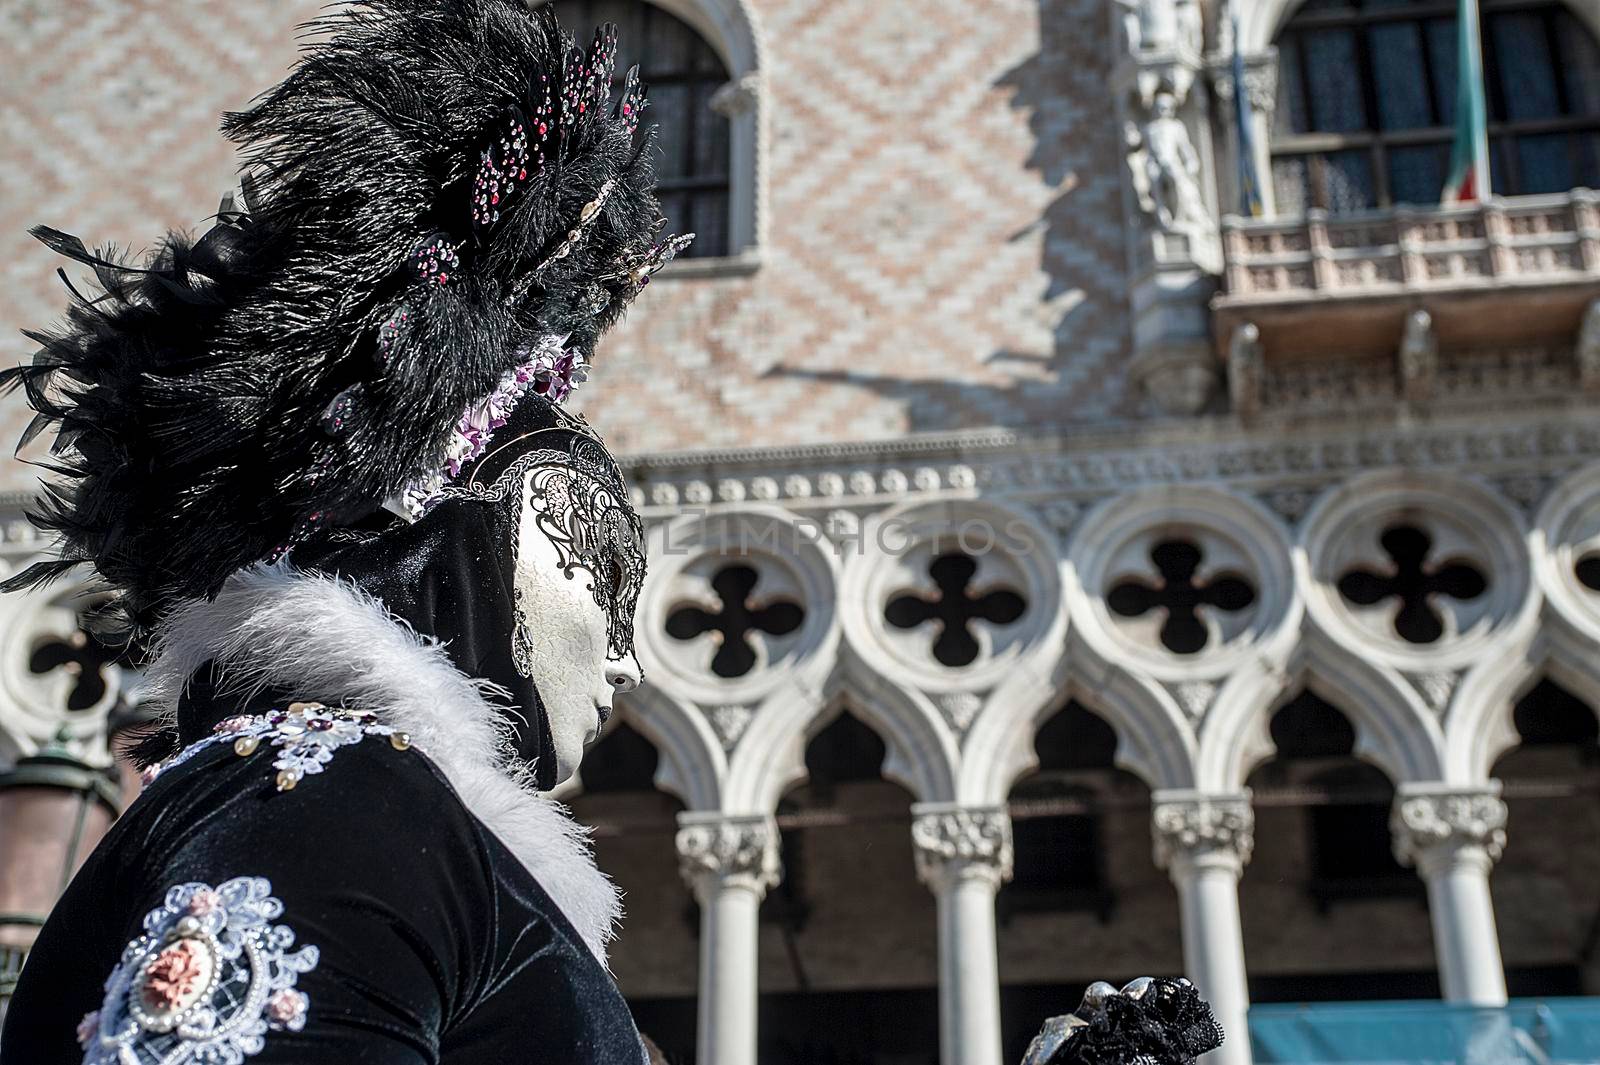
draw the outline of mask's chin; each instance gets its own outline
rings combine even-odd
[[[559,784],[567,781],[575,774],[580,765],[587,746],[594,741],[598,733],[598,722],[593,728],[587,729],[580,734],[575,730],[557,732],[553,730],[552,737],[552,745],[555,755],[555,783]]]

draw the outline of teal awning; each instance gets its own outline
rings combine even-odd
[[[1514,1001],[1504,1008],[1485,1009],[1435,1002],[1386,1002],[1275,1004],[1251,1007],[1248,1023],[1256,1065],[1311,1065],[1317,1063],[1380,1065],[1572,1065],[1600,1063],[1600,998],[1553,998]]]

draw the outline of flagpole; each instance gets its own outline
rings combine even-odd
[[[1478,105],[1480,113],[1475,123],[1473,151],[1478,171],[1475,175],[1479,202],[1486,201],[1492,194],[1487,127],[1487,90],[1483,60],[1480,18],[1478,0],[1462,0],[1463,13],[1468,17],[1469,44],[1473,76],[1478,88]]]
[[[1260,178],[1256,168],[1254,135],[1251,128],[1252,114],[1246,84],[1246,71],[1241,48],[1238,13],[1236,0],[1229,0],[1227,7],[1232,39],[1231,71],[1233,83],[1235,131],[1237,155],[1236,176],[1239,186],[1240,212],[1246,217],[1260,217],[1263,212]]]

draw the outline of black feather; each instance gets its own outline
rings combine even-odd
[[[368,515],[418,472],[439,467],[450,432],[468,404],[488,394],[533,340],[560,333],[586,358],[637,289],[625,283],[605,284],[597,314],[596,283],[647,249],[659,221],[647,128],[640,136],[605,104],[614,29],[596,35],[600,54],[585,58],[546,5],[533,11],[521,0],[361,0],[309,25],[310,42],[290,76],[222,124],[245,158],[242,194],[224,200],[209,231],[196,239],[173,233],[139,266],[45,226],[34,233],[54,251],[94,269],[100,290],[90,297],[73,289],[65,328],[36,336],[43,349],[33,364],[0,371],[0,389],[21,388],[31,406],[71,443],[66,466],[33,517],[63,538],[62,561],[34,566],[6,584],[29,587],[87,559],[122,596],[122,607],[137,626],[153,623],[174,599],[214,594],[228,576],[316,528]],[[497,221],[473,233],[470,184],[500,118],[514,108],[531,117],[545,98],[585,104],[562,114],[548,164],[523,185]],[[461,267],[441,283],[416,284],[406,266],[419,240],[440,232],[460,251]],[[586,203],[609,181],[615,190],[578,247],[531,285],[519,284],[566,236]],[[360,404],[331,436],[321,423],[339,395]]]

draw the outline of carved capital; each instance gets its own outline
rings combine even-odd
[[[953,881],[973,877],[985,879],[995,886],[1011,877],[1013,868],[1013,849],[1010,817],[1002,807],[963,807],[940,804],[920,804],[913,807],[912,835],[918,878],[935,890]]]
[[[712,886],[742,886],[763,894],[781,879],[782,870],[776,825],[765,816],[704,818],[680,814],[676,843],[682,876],[699,893]]]
[[[1403,786],[1394,806],[1391,822],[1396,857],[1403,864],[1414,865],[1426,874],[1431,863],[1454,858],[1467,849],[1480,850],[1490,862],[1499,859],[1506,841],[1507,806],[1500,796],[1499,781],[1476,787],[1415,789]]]
[[[1276,49],[1268,49],[1260,53],[1244,57],[1244,76],[1246,99],[1251,111],[1271,117],[1276,105],[1278,64]],[[1211,76],[1212,86],[1219,103],[1225,107],[1232,107],[1236,83],[1230,54],[1224,58],[1213,58],[1211,62]]]
[[[1222,857],[1236,862],[1240,868],[1249,861],[1253,848],[1254,817],[1248,793],[1212,795],[1183,791],[1161,791],[1154,795],[1152,822],[1155,861],[1161,868],[1170,868],[1175,861],[1205,857]]]
[[[732,119],[753,110],[758,102],[760,90],[760,79],[758,74],[752,71],[719,87],[709,99],[708,106],[715,112],[727,118]]]

